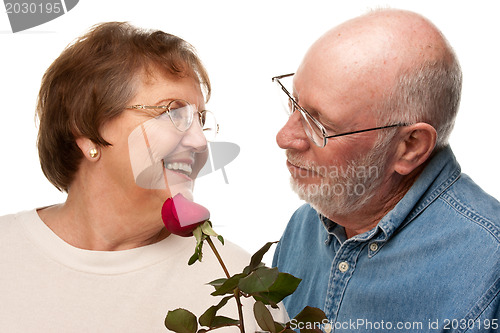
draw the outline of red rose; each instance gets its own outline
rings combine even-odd
[[[163,205],[162,210],[162,218],[167,230],[174,234],[185,237],[191,236],[194,229],[210,218],[210,212],[204,207],[187,199],[180,193],[171,198],[168,198]]]

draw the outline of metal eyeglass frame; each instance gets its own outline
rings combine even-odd
[[[172,119],[170,113],[170,106],[175,102],[180,101],[186,103],[187,105],[191,105],[190,103],[184,100],[177,99],[171,101],[166,105],[150,106],[152,105],[137,105],[127,106],[126,109],[134,109],[139,110],[150,109],[159,110],[157,109],[165,110],[164,113],[167,113],[171,121],[175,128],[181,132],[185,132],[186,131],[191,127],[192,123],[192,119],[190,120],[190,124],[187,128],[183,130],[179,129],[175,123]],[[196,111],[198,114],[200,118],[204,115],[203,114],[208,112],[212,114],[213,115],[212,111],[207,110],[203,110],[201,111]],[[216,120],[214,115],[215,124],[216,126],[215,131],[216,129],[215,134],[219,134],[219,125]]]
[[[339,134],[331,135],[327,135],[326,130],[322,124],[310,114],[307,110],[300,106],[293,96],[290,93],[280,81],[280,79],[286,78],[294,75],[296,73],[291,73],[273,77],[272,80],[273,82],[277,82],[283,91],[293,103],[295,108],[298,109],[303,117],[305,116],[309,118],[317,127],[320,131],[322,135],[323,139],[323,145],[316,143],[313,138],[309,135],[308,136],[314,144],[321,148],[325,147],[327,143],[327,139],[360,133],[388,128],[397,127],[409,126],[411,124],[405,123],[400,123],[389,125],[366,129],[347,132]],[[309,119],[305,119],[308,124],[310,124]],[[315,130],[311,128],[312,132]],[[292,111],[290,115],[294,112]]]

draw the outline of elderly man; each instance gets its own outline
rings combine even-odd
[[[463,174],[447,142],[459,105],[461,89],[461,70],[453,50],[440,32],[430,21],[415,13],[397,10],[379,10],[346,22],[328,32],[312,45],[296,73],[273,78],[285,96],[290,117],[277,136],[277,144],[285,150],[293,188],[306,203],[294,213],[277,248],[273,265],[304,280],[295,293],[284,301],[291,318],[307,304],[324,310],[331,326],[337,331],[367,331],[434,332],[450,329],[471,332],[500,331],[500,203],[484,192],[467,176]]]

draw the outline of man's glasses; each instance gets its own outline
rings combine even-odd
[[[183,100],[173,100],[166,105],[153,106],[145,105],[136,105],[125,107],[128,109],[135,109],[140,110],[144,109],[165,110],[161,114],[156,117],[156,119],[170,119],[176,129],[181,132],[185,132],[191,127],[195,113],[197,115],[199,123],[208,142],[209,141],[213,141],[219,130],[219,126],[213,113],[207,110],[198,111],[195,106]]]
[[[301,121],[305,131],[310,140],[319,147],[323,147],[326,146],[328,139],[338,137],[354,134],[388,128],[404,126],[410,125],[405,123],[400,123],[378,127],[354,131],[332,135],[328,135],[325,128],[318,120],[311,116],[309,112],[298,104],[298,103],[286,87],[287,84],[282,82],[283,79],[288,78],[290,82],[289,87],[291,87],[291,77],[295,74],[293,73],[273,77],[272,81],[277,83],[278,87],[287,95],[280,95],[284,97],[283,105],[288,115],[291,116],[297,109],[301,115]]]

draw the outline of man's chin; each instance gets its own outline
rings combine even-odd
[[[298,187],[319,187],[325,182],[319,177],[309,177],[311,176],[305,177],[298,177],[290,176],[290,183],[293,184]]]
[[[312,191],[310,190],[309,186],[303,185],[297,183],[292,180],[291,185],[292,190],[297,194],[299,198],[307,203],[315,210],[321,215],[328,216],[329,210],[325,205],[325,199],[319,195],[312,195]]]
[[[312,195],[312,188],[316,188],[320,186],[316,184],[310,184],[301,182],[296,180],[295,178],[291,177],[290,180],[290,185],[292,190],[297,194],[300,199],[310,203]]]
[[[291,178],[290,184],[293,191],[297,194],[300,199],[305,201],[319,213],[325,216],[331,216],[340,215],[344,216],[362,209],[372,196],[368,193],[358,196],[352,196],[340,195],[333,191],[334,186],[326,183],[316,184],[302,184]]]

